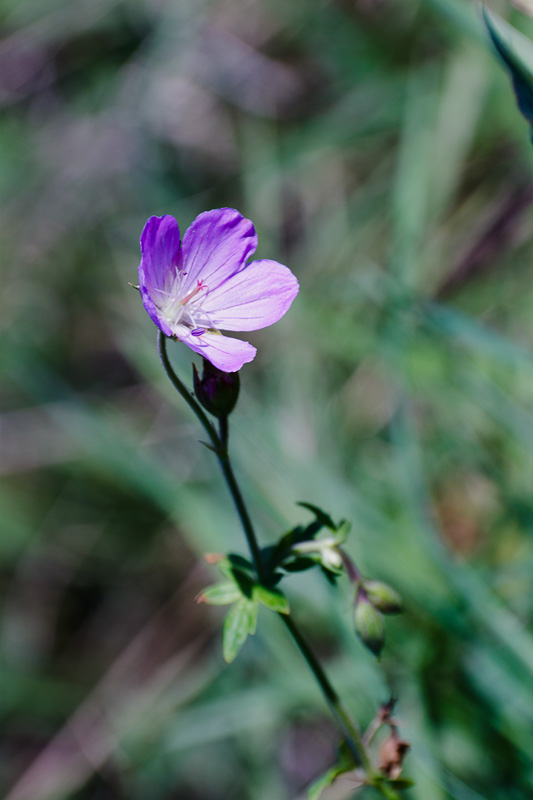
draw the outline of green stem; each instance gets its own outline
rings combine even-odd
[[[158,350],[161,361],[167,375],[179,393],[196,415],[209,436],[234,503],[246,537],[259,582],[265,583],[264,566],[257,537],[233,470],[228,451],[229,426],[227,417],[219,419],[220,433],[216,431],[201,407],[179,379],[170,363],[166,349],[166,336],[160,331],[158,337]],[[390,787],[373,781],[373,769],[360,733],[330,681],[312,649],[293,620],[289,615],[279,614],[314,676],[340,726],[345,733],[354,755],[360,761],[369,781],[382,795],[390,800],[400,800],[399,795]]]
[[[381,794],[388,800],[401,800],[401,798],[397,791],[390,786],[386,784],[381,784],[377,787]]]
[[[226,451],[228,450],[229,430],[228,419],[227,415],[219,419],[219,435],[222,446]]]
[[[196,415],[206,431],[212,443],[212,448],[216,455],[243,527],[259,581],[264,582],[264,569],[260,550],[253,526],[234,475],[227,448],[228,436],[228,423],[227,418],[220,418],[220,436],[207,417],[203,409],[177,376],[169,360],[166,345],[166,337],[160,330],[157,341],[158,351],[164,370],[174,386]]]
[[[168,377],[181,396],[186,402],[195,414],[203,426],[207,433],[216,452],[218,452],[220,445],[218,434],[201,407],[176,374],[169,360],[166,347],[166,341],[167,337],[159,330],[157,340],[157,345],[158,353],[164,369]]]
[[[315,677],[332,711],[352,746],[354,756],[361,762],[366,774],[370,777],[373,771],[361,735],[342,702],[313,651],[294,621],[289,615],[279,613],[280,617],[286,626]],[[230,492],[233,498],[245,533],[249,544],[259,581],[264,583],[264,568],[256,534],[234,474],[228,453],[226,449],[219,458]]]
[[[290,616],[279,614],[288,629],[314,675],[333,713],[347,734],[349,740],[353,745],[354,754],[360,761],[366,774],[370,777],[373,771],[362,737],[337,693],[330,682],[322,666],[306,640]]]
[[[265,584],[265,576],[263,560],[255,531],[249,515],[237,481],[235,477],[227,449],[221,450],[216,453],[229,490],[232,497],[246,537],[259,582]]]

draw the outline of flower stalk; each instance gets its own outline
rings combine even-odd
[[[211,448],[216,455],[234,503],[244,531],[255,568],[256,568],[258,580],[262,583],[264,578],[261,554],[256,535],[233,471],[227,448],[229,435],[228,421],[227,417],[220,419],[220,436],[207,417],[200,405],[177,376],[169,360],[166,345],[166,335],[159,330],[157,341],[158,351],[164,370],[174,386],[196,415],[206,431],[211,441]]]
[[[158,334],[158,352],[165,372],[180,395],[195,414],[207,433],[211,443],[209,447],[216,455],[245,534],[258,581],[262,586],[269,582],[256,533],[232,467],[228,449],[229,432],[228,415],[220,416],[218,432],[209,420],[201,406],[177,376],[169,360],[166,345],[166,335],[160,330]],[[393,787],[384,783],[381,776],[374,769],[368,754],[364,739],[311,647],[290,614],[278,613],[315,678],[340,728],[345,736],[349,748],[355,761],[360,763],[366,777],[366,784],[373,786],[381,795],[389,800],[400,800],[400,796]],[[356,573],[351,575],[352,579],[361,577],[353,564],[352,566]]]

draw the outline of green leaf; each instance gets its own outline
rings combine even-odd
[[[339,745],[338,750],[338,766],[342,767],[345,772],[351,769],[356,766],[354,761],[353,748],[353,744],[349,744],[346,740],[342,740]]]
[[[239,600],[242,595],[238,586],[233,582],[226,582],[210,586],[203,590],[198,596],[196,601],[212,605],[226,605],[231,604]]]
[[[225,558],[225,559],[218,561],[216,565],[220,570],[223,575],[231,581],[234,581],[234,575],[233,568],[229,560]]]
[[[276,589],[271,589],[256,583],[253,590],[253,595],[255,599],[274,612],[285,614],[290,614],[289,602],[282,592]]]
[[[308,796],[309,800],[318,800],[323,791],[330,786],[342,771],[338,766],[334,766],[328,770],[328,771],[312,784],[308,791]]]
[[[317,566],[320,566],[320,561],[319,556],[315,555],[312,557],[300,557],[292,558],[286,562],[282,563],[282,568],[288,572],[296,572],[305,571]]]
[[[299,525],[285,533],[276,545],[275,549],[276,553],[289,551],[293,545],[312,538],[320,531],[323,526],[315,521],[310,525],[305,527],[301,525]]]
[[[299,558],[292,552],[294,547],[305,542],[312,542],[325,526],[336,533],[335,539],[340,543],[344,542],[350,530],[351,524],[344,520],[337,527],[330,516],[317,506],[305,502],[301,502],[297,504],[311,511],[315,516],[315,520],[310,524],[306,526],[299,525],[285,533],[274,547],[263,548],[265,562],[273,572],[279,566],[290,572],[302,571],[310,568],[320,562],[320,556],[315,554],[308,558]]]
[[[230,554],[227,559],[224,559],[217,564],[223,575],[238,586],[241,594],[247,598],[251,598],[255,581],[252,564],[246,559],[241,556]]]
[[[347,539],[352,527],[351,523],[347,520],[342,520],[336,530],[336,539],[339,544],[343,544]]]
[[[324,511],[319,507],[313,504],[305,502],[299,502],[296,504],[312,512],[317,520],[322,525],[332,530],[336,530],[336,526],[331,517]]]
[[[299,525],[285,533],[274,547],[263,548],[265,562],[271,570],[275,570],[276,567],[281,565],[285,568],[284,562],[286,558],[292,558],[292,550],[293,546],[302,542],[310,540],[319,533],[323,526],[320,522],[314,521],[306,527]]]
[[[309,800],[318,800],[323,791],[327,788],[341,775],[351,771],[356,767],[353,763],[349,765],[343,764],[339,764],[332,767],[322,776],[313,783],[308,790],[308,796]],[[354,791],[357,787],[357,784],[354,784]]]
[[[248,600],[247,603],[248,604],[247,611],[247,618],[248,632],[250,635],[254,635],[256,631],[257,626],[258,606],[259,606],[258,602],[254,599],[255,600]]]
[[[532,127],[533,124],[533,42],[498,16],[484,8],[483,15],[490,37],[498,54],[511,74],[512,81],[516,96],[519,109]]]
[[[251,600],[253,594],[253,590],[255,583],[252,577],[238,570],[234,570],[232,573],[232,577],[234,581],[238,587],[242,595],[247,598]]]
[[[223,655],[224,659],[227,663],[231,663],[235,658],[244,644],[248,635],[255,633],[258,606],[257,602],[249,600],[242,596],[229,611],[224,621],[223,630]]]
[[[228,560],[231,564],[234,569],[254,574],[254,569],[253,565],[250,560],[238,554],[230,553],[228,556]]]
[[[386,782],[395,788],[399,790],[408,789],[415,785],[415,782],[408,778],[401,777],[390,780]]]
[[[309,800],[317,800],[323,791],[332,784],[337,777],[358,768],[354,761],[352,752],[346,741],[340,743],[338,751],[339,762],[333,766],[323,775],[314,782],[308,790],[308,794]]]

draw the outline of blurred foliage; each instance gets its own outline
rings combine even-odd
[[[533,288],[533,153],[506,76],[491,54],[479,13],[467,0],[218,0],[5,0],[0,6],[1,389],[0,586],[2,601],[0,786],[5,800],[197,800],[299,798],[318,775],[334,763],[336,736],[322,700],[279,620],[262,609],[257,632],[231,667],[224,667],[219,639],[223,610],[194,605],[194,595],[215,579],[201,554],[245,547],[211,453],[197,445],[200,432],[161,371],[155,353],[155,330],[127,281],[135,282],[140,230],[150,214],[173,213],[183,230],[202,209],[232,205],[256,222],[260,254],[289,264],[303,287],[292,311],[278,326],[251,336],[260,354],[242,373],[243,389],[231,432],[236,463],[265,545],[303,518],[296,500],[309,500],[354,523],[348,546],[364,573],[391,583],[403,595],[407,613],[391,621],[381,667],[355,639],[343,581],[336,589],[304,574],[294,578],[289,600],[357,719],[365,726],[392,691],[397,697],[403,736],[413,744],[407,762],[413,800],[520,800],[533,794],[533,653],[531,580],[533,565]],[[533,21],[502,3],[495,10],[531,37]],[[183,375],[190,375],[190,351],[175,345],[170,354]],[[328,797],[350,797],[350,787],[338,784]]]

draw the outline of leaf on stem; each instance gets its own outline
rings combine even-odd
[[[317,566],[319,562],[316,558],[301,558],[291,558],[291,559],[283,562],[282,567],[287,573],[302,572]]]
[[[533,42],[498,16],[484,8],[483,13],[484,20],[494,47],[510,73],[519,109],[528,122],[533,126]]]
[[[228,556],[228,560],[234,569],[254,574],[254,569],[253,565],[250,560],[242,556],[242,555],[230,553]]]
[[[301,501],[296,504],[301,507],[305,508],[313,513],[317,520],[322,526],[327,527],[332,530],[337,530],[337,527],[328,513],[324,511],[319,507],[310,503]]]
[[[240,599],[242,595],[237,585],[233,582],[225,582],[210,586],[203,590],[196,598],[196,602],[219,606],[232,604]]]
[[[360,770],[356,770],[353,760],[349,762],[342,760],[341,763],[337,764],[332,767],[323,775],[316,780],[308,789],[308,796],[309,800],[318,800],[324,790],[331,786],[338,777],[349,772],[353,772],[354,788],[355,789],[365,784],[365,776]]]
[[[275,574],[276,568],[281,567],[285,570],[290,571],[297,571],[308,569],[314,565],[314,561],[310,559],[298,559],[299,564],[292,566],[294,558],[292,549],[295,544],[311,539],[320,531],[322,526],[315,521],[311,525],[304,528],[303,526],[297,526],[284,534],[280,539],[276,545],[263,548],[262,552],[264,561],[271,573]]]
[[[290,612],[289,602],[283,593],[276,589],[272,589],[256,583],[253,590],[253,596],[264,606],[275,612],[283,614],[289,614]]]
[[[351,777],[356,784],[355,788],[364,784],[366,775],[357,767],[354,761],[351,748],[346,741],[342,741],[338,749],[338,762],[329,769],[311,785],[308,791],[308,796],[309,800],[318,800],[322,792],[327,788],[341,775],[352,772]]]
[[[402,790],[408,789],[415,785],[415,783],[412,779],[402,777],[390,780],[387,782],[393,787],[401,791]]]
[[[217,565],[225,577],[236,585],[243,596],[250,599],[252,596],[255,579],[252,565],[248,560],[238,555],[230,554],[228,557],[220,561]]]
[[[223,655],[224,659],[227,663],[231,663],[235,658],[249,635],[255,634],[258,606],[258,601],[250,600],[242,596],[229,611],[224,621],[223,630]]]
[[[297,505],[310,509],[315,515],[315,520],[307,526],[299,525],[290,530],[283,535],[275,546],[271,546],[263,549],[264,560],[273,574],[278,566],[289,572],[304,571],[322,563],[327,568],[342,572],[341,559],[338,553],[331,558],[322,558],[320,554],[330,541],[334,548],[343,543],[348,535],[352,524],[342,519],[338,526],[334,524],[330,516],[314,505],[302,502]],[[330,534],[320,545],[314,546],[315,539],[325,526],[336,534],[333,539]],[[331,547],[328,555],[333,555]]]
[[[351,523],[347,520],[341,520],[341,521],[336,529],[336,539],[338,544],[343,544],[348,537],[351,530]]]
[[[342,770],[337,766],[330,768],[330,769],[316,781],[311,786],[308,791],[308,796],[309,800],[317,800],[325,789],[329,787],[340,774],[342,774]]]

